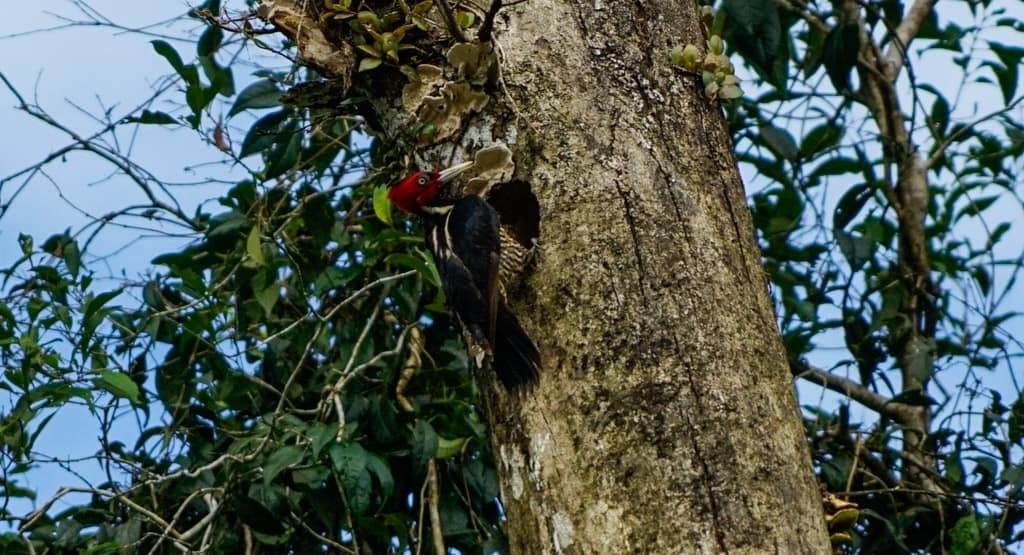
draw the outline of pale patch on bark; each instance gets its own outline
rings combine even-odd
[[[563,553],[565,548],[573,545],[574,541],[574,530],[570,516],[563,512],[558,512],[551,516],[552,530],[552,540],[556,553]]]
[[[500,448],[500,458],[504,472],[504,477],[503,484],[507,484],[511,490],[512,498],[519,499],[523,496],[525,485],[521,472],[525,467],[525,462],[521,453],[503,445]]]

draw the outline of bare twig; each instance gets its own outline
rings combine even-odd
[[[903,417],[902,413],[896,405],[890,403],[888,399],[855,382],[822,369],[803,364],[796,369],[795,375],[800,378],[815,383],[835,392],[842,394],[872,410],[889,417],[898,422],[902,422]]]
[[[447,0],[437,0],[435,3],[441,13],[443,19],[450,35],[455,38],[458,42],[467,42],[466,38],[459,27],[453,15],[451,8],[448,4]]]
[[[395,391],[398,404],[407,412],[414,412],[415,408],[409,400],[405,397],[404,392],[410,381],[417,371],[421,368],[422,362],[421,352],[423,348],[423,341],[422,334],[418,327],[413,326],[410,328],[409,345],[409,354],[403,366]]]
[[[895,32],[895,40],[888,48],[885,56],[890,65],[893,77],[898,74],[905,60],[905,48],[917,34],[933,7],[935,0],[917,0],[906,13]]]
[[[182,541],[186,539],[166,521],[161,517],[147,508],[140,505],[134,501],[116,492],[104,489],[72,486],[65,486],[60,489],[38,509],[26,518],[19,528],[19,532],[23,533],[48,512],[52,505],[65,496],[72,493],[85,493],[109,498],[123,504],[167,531],[175,541]]]
[[[292,522],[297,524],[304,530],[319,541],[324,543],[340,553],[353,554],[357,553],[356,549],[350,548],[318,532],[312,528],[301,518],[293,512],[290,514]]]
[[[435,554],[443,554],[447,553],[444,544],[442,526],[439,513],[439,501],[440,493],[438,484],[436,458],[430,458],[428,462],[427,477],[429,506],[431,523],[432,537]]]
[[[490,41],[494,23],[495,17],[502,7],[502,0],[492,0],[489,8],[479,28],[477,38],[482,44]]]

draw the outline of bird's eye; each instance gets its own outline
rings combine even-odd
[[[417,185],[421,187],[425,187],[427,185],[428,181],[427,177],[425,176],[420,176],[417,180]]]

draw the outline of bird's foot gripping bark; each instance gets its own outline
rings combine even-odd
[[[486,340],[480,341],[475,340],[469,333],[464,335],[467,348],[467,354],[477,368],[484,368],[493,357],[493,352],[490,345]]]

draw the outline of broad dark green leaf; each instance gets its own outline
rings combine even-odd
[[[81,253],[77,241],[74,239],[69,238],[64,244],[61,254],[69,271],[73,276],[77,276],[81,269]]]
[[[891,403],[898,403],[915,406],[930,406],[938,404],[934,399],[924,393],[919,389],[914,389],[905,391],[893,397],[888,401]]]
[[[873,189],[866,184],[862,183],[849,188],[843,195],[837,203],[833,215],[833,227],[837,230],[843,230],[853,221],[873,194]]]
[[[1012,46],[993,41],[987,41],[989,46],[999,59],[1004,66],[1001,71],[995,71],[996,76],[1000,86],[1004,101],[1008,105],[1012,102],[1016,94],[1019,78],[1019,74],[1021,63],[1024,58],[1024,48]]]
[[[369,455],[363,446],[357,443],[349,442],[331,444],[328,449],[328,453],[335,470],[347,480],[353,480],[355,476],[365,471],[369,461]]]
[[[105,370],[100,373],[99,377],[94,380],[95,385],[113,394],[118,397],[124,398],[136,405],[140,403],[140,391],[137,384],[127,374],[117,371]]]
[[[304,450],[300,447],[292,445],[288,445],[274,451],[263,463],[263,481],[264,485],[269,485],[280,472],[302,461],[304,457]]]
[[[267,164],[264,173],[264,179],[273,179],[293,170],[298,163],[300,154],[302,150],[303,134],[297,130],[297,125],[285,125],[280,136],[281,141],[276,141],[265,154]]]
[[[860,31],[857,25],[853,24],[837,25],[831,29],[826,37],[822,58],[827,73],[836,91],[841,92],[851,90],[850,73],[855,66],[860,47]]]
[[[915,335],[906,343],[904,358],[907,364],[906,370],[919,384],[926,384],[931,377],[934,371],[935,353],[935,344],[933,339],[924,337],[919,335]]]
[[[280,102],[281,92],[276,82],[269,79],[261,79],[249,85],[239,93],[235,102],[228,113],[228,118],[245,110],[271,108],[280,106]]]
[[[215,53],[222,43],[223,37],[223,31],[216,25],[210,24],[201,35],[197,43],[197,56],[210,56]]]
[[[270,148],[278,139],[281,125],[285,122],[289,114],[288,110],[280,110],[266,115],[255,122],[246,135],[244,139],[238,157],[243,158]]]
[[[122,120],[126,123],[136,123],[143,124],[164,125],[175,124],[180,123],[173,116],[161,111],[157,111],[143,110],[141,114],[137,116],[129,116]]]
[[[395,485],[390,466],[385,458],[374,454],[369,454],[367,461],[367,470],[375,477],[380,485],[383,497],[385,501],[390,498],[394,491]]]
[[[419,469],[425,469],[428,460],[436,455],[439,442],[438,436],[434,429],[428,422],[421,420],[417,420],[413,429],[412,444],[412,456],[414,468]]]
[[[930,122],[936,133],[939,137],[945,137],[949,125],[950,109],[948,102],[943,96],[937,95],[932,105],[930,116]]]
[[[948,551],[949,555],[973,555],[978,553],[981,543],[981,536],[978,525],[976,515],[970,514],[959,519],[950,531],[950,537],[952,542]]]
[[[873,252],[873,244],[870,240],[859,234],[846,232],[838,228],[834,230],[834,235],[841,251],[853,270],[859,270],[867,261],[871,259]]]
[[[812,159],[825,153],[837,146],[842,138],[844,133],[844,128],[830,123],[826,123],[813,128],[803,139],[799,148],[800,157],[804,159]]]
[[[777,5],[770,0],[724,0],[722,7],[733,22],[731,41],[738,51],[764,76],[771,77],[783,36]],[[778,87],[783,83],[772,83]]]
[[[758,129],[761,137],[769,148],[775,153],[785,160],[793,161],[797,159],[799,155],[799,150],[795,141],[790,133],[786,130],[774,126],[770,124],[761,124]]]
[[[257,532],[272,536],[282,534],[286,531],[279,511],[287,506],[283,494],[277,490],[254,483],[250,488],[248,495],[239,496],[235,498],[234,509],[239,519]]]
[[[150,42],[156,52],[167,60],[175,71],[185,82],[189,87],[200,86],[198,70],[192,65],[185,65],[177,51],[167,42],[162,40],[155,40]]]

